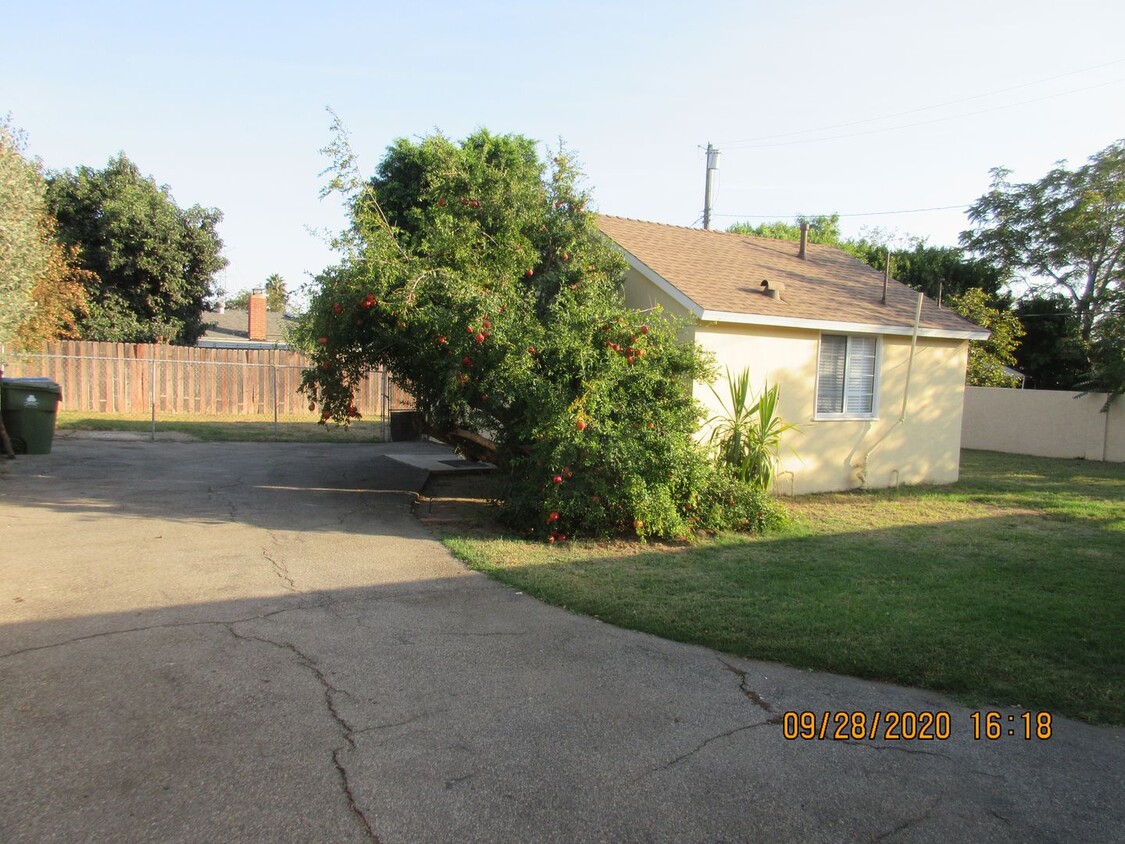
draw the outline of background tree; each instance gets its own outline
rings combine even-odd
[[[32,305],[31,292],[37,278],[46,272],[49,260],[50,233],[45,212],[43,178],[36,165],[23,157],[24,137],[5,122],[0,123],[0,342],[9,343],[15,339],[20,325]]]
[[[479,131],[457,144],[439,135],[392,144],[368,183],[360,181],[346,137],[339,130],[330,151],[336,160],[331,187],[348,189],[352,226],[339,240],[343,263],[324,272],[294,338],[312,353],[314,367],[305,373],[304,386],[325,421],[356,418],[352,391],[370,369],[385,366],[414,397],[429,434],[500,465],[502,512],[509,524],[552,541],[574,535],[632,532],[642,536],[685,536],[699,527],[760,527],[774,510],[762,493],[719,472],[692,438],[701,416],[689,385],[712,374],[696,346],[678,343],[675,324],[659,315],[626,309],[620,285],[625,263],[599,233],[571,157],[561,151],[545,166],[530,139]]]
[[[838,214],[797,218],[794,223],[780,221],[768,222],[755,226],[748,223],[735,223],[726,230],[730,233],[799,241],[801,222],[809,222],[809,242],[838,247],[877,270],[884,270],[888,248],[892,253],[892,276],[899,281],[934,298],[960,295],[973,288],[980,288],[991,296],[997,295],[1003,283],[1001,271],[987,260],[967,258],[962,250],[955,247],[931,247],[921,238],[906,238],[909,246],[896,249],[889,241],[889,237],[879,232],[855,239],[844,239],[840,232]]]
[[[1094,338],[1090,348],[1090,368],[1084,378],[1076,385],[1079,389],[1109,393],[1102,411],[1108,411],[1110,404],[1125,392],[1125,308],[1119,307],[1098,322],[1094,330]]]
[[[1091,157],[1086,165],[1069,171],[1064,160],[1037,182],[1016,185],[1007,180],[1010,170],[994,168],[991,190],[972,205],[967,213],[974,227],[961,235],[962,246],[994,262],[1007,275],[1020,278],[1037,292],[1055,291],[1072,301],[1082,340],[1089,342],[1095,322],[1105,312],[1121,284],[1125,246],[1125,140],[1118,141]]]
[[[251,290],[244,290],[229,296],[225,297],[225,307],[230,310],[248,310],[249,306],[249,299],[251,294]]]
[[[1017,302],[1014,312],[1024,328],[1024,335],[1016,352],[1016,367],[1028,377],[1032,386],[1038,389],[1075,390],[1089,369],[1088,345],[1082,340],[1079,323],[1071,300],[1059,294],[1029,296]]]
[[[990,296],[997,296],[1003,284],[1002,276],[999,270],[986,260],[967,258],[962,250],[955,247],[937,247],[928,245],[923,238],[909,238],[909,248],[892,250],[891,265],[891,276],[906,285],[925,294],[936,301],[940,298],[944,305],[946,297],[964,295],[969,289],[980,289]],[[888,246],[876,240],[863,238],[841,242],[841,248],[876,269],[884,270]]]
[[[196,205],[183,210],[175,204],[168,187],[158,187],[153,179],[142,176],[137,166],[120,153],[101,171],[85,167],[53,174],[49,178],[48,202],[59,223],[58,237],[81,251],[82,268],[97,275],[87,288],[90,311],[77,322],[83,339],[125,342],[150,342],[158,339],[191,345],[204,330],[202,316],[205,300],[211,295],[214,276],[226,263],[217,229],[222,213]]]
[[[983,341],[970,341],[969,357],[966,383],[972,386],[1012,387],[1017,385],[1017,379],[1005,371],[1005,367],[1013,367],[1016,361],[1015,351],[1023,334],[1023,326],[1015,315],[1005,307],[998,307],[993,299],[981,289],[970,289],[960,296],[949,297],[949,305],[954,311],[991,331],[990,339]]]
[[[264,288],[267,298],[267,310],[282,313],[287,309],[289,297],[283,277],[276,273],[271,275],[265,280]],[[244,290],[224,298],[225,305],[228,309],[237,310],[248,310],[252,290]]]
[[[274,273],[269,276],[265,282],[265,290],[267,298],[267,310],[279,313],[284,313],[288,304],[289,297],[284,279],[280,274]]]
[[[47,185],[39,164],[25,156],[26,138],[5,120],[0,122],[0,343],[15,344],[28,348],[37,346],[45,339],[73,336],[76,317],[85,311],[84,283],[91,279],[75,267],[76,255],[55,240],[56,222],[48,211],[46,199]]]
[[[838,246],[842,243],[839,224],[839,214],[832,215],[798,216],[793,224],[782,221],[767,222],[755,225],[745,222],[737,222],[726,228],[729,233],[744,235],[751,235],[775,239],[799,241],[801,223],[809,224],[809,242],[819,244]]]

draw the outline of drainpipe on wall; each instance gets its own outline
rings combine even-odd
[[[1103,434],[1102,462],[1108,462],[1108,449],[1110,434],[1110,416],[1113,405],[1113,397],[1110,395],[1103,410],[1105,416]]]
[[[863,456],[857,467],[857,479],[861,489],[866,489],[868,459],[871,455],[894,431],[899,426],[906,422],[912,370],[915,355],[924,295],[919,292],[917,301],[904,391],[900,419],[885,432],[871,447]],[[897,474],[899,469],[894,470]],[[898,478],[896,477],[896,487]]]

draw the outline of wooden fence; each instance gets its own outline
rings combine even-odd
[[[309,419],[308,398],[298,391],[303,370],[311,364],[303,353],[280,349],[224,349],[146,344],[103,343],[80,341],[58,341],[48,343],[39,354],[7,353],[0,346],[0,360],[6,377],[46,376],[62,386],[62,410],[120,414],[156,414]],[[384,417],[389,411],[412,407],[410,397],[383,372],[371,372],[356,392],[356,406],[365,417]]]

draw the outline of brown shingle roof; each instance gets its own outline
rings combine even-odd
[[[203,319],[206,329],[200,340],[210,345],[217,343],[244,345],[249,344],[249,311],[229,308],[224,313],[204,312]],[[278,312],[266,311],[266,328],[267,338],[264,342],[270,345],[284,344],[286,340],[286,328],[291,318]]]
[[[653,273],[688,299],[696,315],[706,320],[802,325],[809,321],[895,329],[892,333],[908,333],[913,325],[918,292],[892,279],[888,285],[887,304],[882,304],[883,274],[834,247],[808,244],[807,260],[799,259],[797,242],[687,228],[602,215],[598,216],[599,229],[621,247],[636,268],[659,284]],[[947,309],[940,309],[928,296],[924,301],[920,325],[923,334],[972,333],[983,338],[988,332]],[[765,279],[785,285],[780,300],[766,295],[761,285]]]

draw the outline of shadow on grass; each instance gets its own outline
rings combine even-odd
[[[241,419],[229,417],[210,418],[195,416],[180,417],[157,416],[155,427],[157,433],[173,431],[187,434],[202,441],[215,442],[387,442],[389,424],[378,419],[356,421],[346,428],[303,420],[281,419],[276,422],[266,419]],[[151,417],[127,417],[66,412],[58,414],[58,430],[81,431],[119,431],[148,434],[154,429]]]
[[[572,543],[558,549],[488,533],[485,505],[480,501],[471,526],[442,528],[446,544],[469,565],[542,599],[614,624],[747,657],[933,689],[975,704],[1011,705],[1046,709],[1097,723],[1125,724],[1125,556],[1120,535],[1125,507],[1125,467],[1036,459],[1031,471],[1015,472],[1027,460],[1007,455],[969,454],[965,481],[952,487],[806,497],[791,503],[803,522],[769,537],[722,536],[693,546],[644,546],[633,543]],[[1086,484],[1089,474],[1112,486]]]

